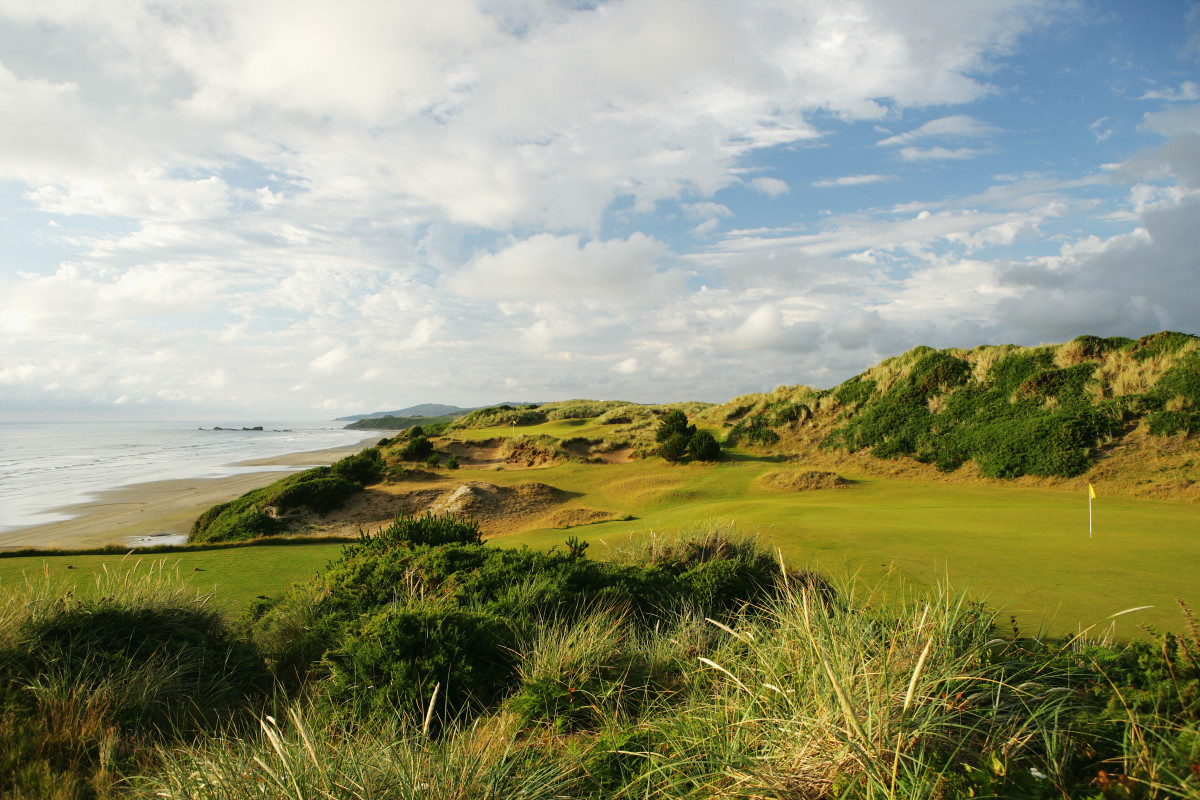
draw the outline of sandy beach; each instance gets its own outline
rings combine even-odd
[[[54,511],[72,514],[74,518],[15,530],[0,535],[0,550],[31,548],[88,548],[114,544],[125,546],[184,543],[195,518],[212,505],[233,499],[250,490],[264,486],[282,477],[290,470],[273,469],[218,478],[165,480],[135,484],[103,491],[89,501],[60,508]],[[382,437],[373,435],[354,445],[239,462],[233,466],[297,468],[326,465],[374,444]]]

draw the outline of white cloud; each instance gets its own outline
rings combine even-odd
[[[680,276],[669,270],[659,270],[657,261],[668,252],[663,242],[636,232],[625,240],[593,240],[581,245],[580,236],[543,234],[513,243],[496,253],[486,253],[475,257],[447,280],[449,287],[464,296],[491,299],[529,301],[549,297],[567,298],[624,297],[635,303],[645,302],[678,284]]]
[[[779,350],[789,352],[808,352],[816,349],[819,345],[821,333],[820,325],[812,321],[800,320],[789,323],[776,305],[768,303],[757,307],[729,336],[730,343],[735,349],[756,350]]]
[[[613,366],[612,371],[627,375],[636,374],[640,368],[640,364],[637,358],[632,357],[620,361]]]
[[[832,179],[825,179],[814,181],[811,185],[818,188],[864,185],[876,183],[887,182],[895,179],[895,176],[879,174],[862,174],[843,176]]]
[[[1162,100],[1170,102],[1192,102],[1200,100],[1200,85],[1191,81],[1183,81],[1178,88],[1169,88],[1149,90],[1142,95],[1140,99],[1147,100]]]
[[[762,176],[755,178],[750,181],[751,188],[760,193],[770,197],[777,197],[788,193],[790,188],[786,181],[780,179]]]
[[[905,147],[900,150],[901,157],[907,161],[948,160],[962,160],[975,158],[988,153],[988,150],[965,148],[950,149],[939,146],[929,148]]]
[[[943,139],[986,138],[998,133],[998,129],[967,115],[955,115],[932,120],[911,131],[901,134],[891,136],[877,142],[877,146],[891,147],[911,144],[915,142],[931,138]]]

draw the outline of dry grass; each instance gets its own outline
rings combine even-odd
[[[815,469],[800,469],[798,470],[775,470],[764,473],[758,480],[759,484],[773,491],[786,492],[793,492],[840,488],[850,483],[835,472]]]

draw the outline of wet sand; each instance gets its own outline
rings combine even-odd
[[[218,478],[178,479],[141,483],[103,491],[89,501],[56,509],[55,512],[72,514],[74,518],[0,533],[0,550],[28,548],[89,548],[107,545],[134,546],[184,543],[195,519],[212,505],[231,500],[250,490],[264,486],[284,476],[291,469],[275,469]],[[295,468],[327,465],[372,445],[382,437],[373,435],[354,445],[241,462],[234,465],[240,467],[272,467]]]

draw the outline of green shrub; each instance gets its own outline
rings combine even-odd
[[[689,458],[698,461],[719,461],[722,455],[720,446],[714,437],[706,431],[699,431],[688,441],[686,451]]]
[[[428,512],[420,516],[399,515],[390,526],[381,530],[373,537],[366,540],[366,547],[371,550],[392,548],[402,544],[412,546],[434,546],[450,544],[462,544],[477,545],[482,543],[482,535],[478,522],[472,518],[448,514],[434,514]]]
[[[504,620],[490,613],[454,608],[424,607],[411,608],[389,607],[352,625],[343,643],[327,655],[332,666],[331,699],[352,704],[362,712],[408,712],[417,718],[426,713],[436,686],[440,688],[435,708],[443,718],[455,716],[466,710],[484,707],[497,701],[512,676],[512,635]]]
[[[734,443],[745,441],[751,445],[768,446],[776,444],[780,439],[779,434],[772,429],[766,413],[760,412],[745,417],[730,430],[727,436],[727,442]]]
[[[455,470],[459,469],[460,465],[456,455],[451,453],[448,458],[446,464],[447,468],[451,470]]]
[[[655,432],[655,441],[661,444],[666,442],[674,437],[681,436],[685,441],[695,434],[696,430],[695,425],[689,425],[687,416],[683,411],[676,409],[668,412],[660,419]]]
[[[866,380],[860,376],[856,376],[840,384],[833,392],[833,398],[840,405],[845,406],[865,403],[875,391],[876,385],[875,380]]]
[[[346,498],[362,490],[361,484],[339,476],[325,476],[294,483],[282,489],[271,498],[272,503],[280,512],[305,506],[319,513],[323,513],[341,506]]]
[[[403,461],[414,462],[426,461],[433,453],[434,448],[431,442],[424,436],[415,436],[407,442],[401,450],[399,456]]]
[[[337,461],[330,467],[333,473],[351,482],[360,484],[364,486],[376,483],[382,479],[384,467],[384,460],[378,447],[371,447]]]
[[[514,424],[519,425],[534,425],[543,423],[547,421],[547,415],[534,406],[516,407],[506,405],[475,410],[449,424],[450,429],[470,429],[483,428]]]
[[[687,453],[690,440],[691,439],[683,434],[674,434],[660,443],[656,451],[656,453],[669,462],[677,462],[683,459]]]

